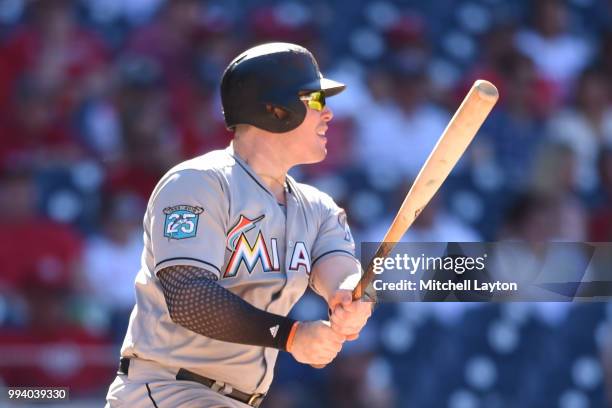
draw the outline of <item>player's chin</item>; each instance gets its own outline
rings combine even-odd
[[[327,153],[327,149],[323,146],[322,148],[312,152],[308,157],[304,159],[303,164],[313,164],[318,163],[322,161],[326,158]]]
[[[327,154],[327,148],[324,146],[323,146],[317,151],[316,156],[317,156],[315,160],[317,161],[315,162],[320,162],[324,160],[326,158]]]

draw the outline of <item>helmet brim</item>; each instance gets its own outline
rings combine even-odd
[[[326,78],[321,78],[317,80],[304,85],[303,91],[318,91],[320,90],[325,92],[325,96],[330,97],[338,94],[345,90],[346,86],[345,84]]]

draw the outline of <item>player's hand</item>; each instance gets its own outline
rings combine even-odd
[[[353,301],[351,290],[340,290],[336,291],[329,300],[329,305],[331,312],[330,316],[331,328],[337,333],[345,336],[347,340],[354,340],[358,338],[360,332],[371,315],[372,311],[372,303],[368,302],[363,302],[359,300]]]
[[[321,321],[304,322],[300,322],[296,330],[292,345],[290,352],[297,361],[301,363],[315,365],[325,365],[331,362],[336,356],[342,347],[345,337],[332,330],[329,322]]]

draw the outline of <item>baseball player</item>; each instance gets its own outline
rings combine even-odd
[[[285,43],[268,43],[247,50],[234,59],[225,70],[220,87],[226,126],[235,133],[231,145],[224,150],[214,151],[175,166],[159,182],[151,196],[144,219],[144,247],[142,265],[136,279],[136,301],[122,348],[118,375],[107,393],[107,407],[259,407],[272,381],[278,350],[288,352],[298,361],[316,366],[332,362],[346,340],[355,339],[371,314],[370,303],[352,301],[350,293],[360,276],[360,266],[354,255],[354,242],[343,211],[325,194],[286,175],[294,165],[319,162],[326,157],[326,129],[333,116],[324,99],[343,91],[345,85],[323,77],[312,54],[301,46]],[[309,286],[328,302],[331,321],[294,321],[286,316]]]

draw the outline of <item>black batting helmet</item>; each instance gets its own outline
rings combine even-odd
[[[226,126],[230,129],[239,124],[248,124],[275,133],[284,133],[297,128],[302,122],[306,114],[306,107],[299,98],[300,94],[317,91],[324,91],[325,96],[332,96],[339,93],[345,89],[345,85],[323,77],[312,54],[306,48],[290,43],[267,43],[249,49],[243,52],[230,63],[224,72],[221,83],[221,94],[223,110]],[[283,109],[287,113],[279,118],[269,106]]]

